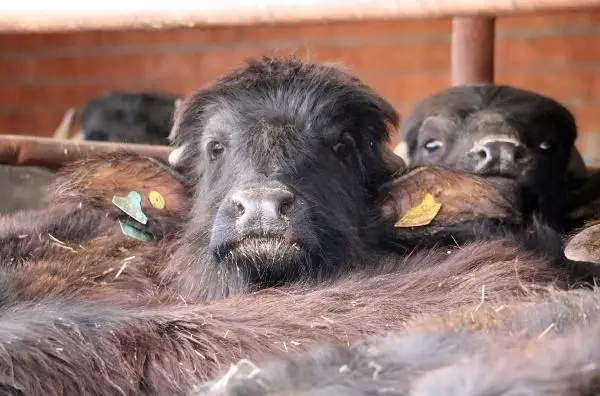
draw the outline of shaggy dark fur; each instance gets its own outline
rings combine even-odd
[[[408,326],[404,333],[376,338],[350,346],[339,344],[322,345],[300,355],[290,354],[286,358],[265,362],[241,361],[224,376],[202,385],[193,395],[235,396],[284,395],[361,395],[467,395],[590,395],[600,393],[600,349],[588,341],[600,337],[600,292],[594,291],[552,292],[511,301],[507,300],[501,305],[482,301],[442,315],[427,316]]]
[[[567,220],[572,230],[577,230],[586,226],[590,223],[597,223],[600,219],[600,172],[596,169],[590,169],[585,177],[578,179],[574,184],[573,182],[568,192],[566,206]]]
[[[376,207],[381,208],[384,234],[379,240],[380,244],[397,251],[404,251],[441,245],[456,246],[473,241],[503,239],[536,251],[559,262],[564,260],[562,252],[564,243],[561,235],[553,228],[534,216],[530,219],[523,211],[522,198],[516,185],[506,180],[500,180],[434,167],[420,167],[398,177],[382,186],[380,199]],[[420,227],[417,232],[407,232],[405,228],[395,228],[392,224],[421,202],[426,193],[431,193],[441,206],[439,213],[426,227]],[[590,270],[589,265],[578,268],[574,265],[572,270],[585,276]]]
[[[168,136],[172,126],[172,121],[176,101],[181,97],[173,94],[161,92],[139,92],[113,91],[93,98],[82,108],[79,120],[82,130],[83,140],[106,141],[163,145],[169,145]]]
[[[113,196],[126,196],[132,189],[142,194],[142,209],[150,219],[144,229],[153,235],[155,240],[160,240],[177,232],[186,218],[191,195],[180,181],[181,176],[162,163],[154,159],[140,157],[134,154],[119,153],[99,156],[74,163],[61,170],[57,178],[50,185],[43,209],[18,212],[0,217],[0,261],[12,266],[33,260],[59,258],[83,247],[85,243],[93,240],[92,245],[107,248],[117,248],[119,244],[139,245],[122,234],[116,219],[127,217],[112,203]],[[160,192],[166,200],[166,207],[162,210],[152,207],[148,199],[149,192],[154,190]]]
[[[217,375],[242,358],[259,360],[274,356],[282,357],[320,342],[354,343],[369,334],[379,334],[401,329],[406,321],[421,313],[441,313],[480,301],[483,289],[487,302],[499,305],[504,299],[528,293],[524,287],[532,282],[562,282],[544,260],[525,254],[500,242],[467,245],[449,254],[443,250],[418,254],[380,268],[356,272],[335,282],[325,282],[313,289],[296,284],[203,304],[182,302],[178,296],[149,298],[143,303],[113,292],[113,298],[103,303],[95,295],[91,302],[83,302],[81,296],[76,300],[55,298],[59,290],[52,280],[43,300],[31,304],[20,302],[23,296],[13,297],[23,289],[13,277],[0,288],[6,295],[2,296],[5,311],[0,322],[0,363],[0,385],[7,389],[23,391],[27,395],[89,394],[94,395],[119,394],[185,394],[197,382]],[[93,292],[89,285],[83,285],[87,295]],[[112,275],[104,281],[116,282]]]
[[[73,167],[49,212],[62,210],[59,229],[54,229],[56,212],[29,226],[23,217],[2,227],[7,251],[33,255],[17,269],[6,266],[0,274],[0,387],[7,392],[27,394],[186,394],[197,381],[207,379],[244,356],[252,360],[303,349],[319,341],[353,342],[366,335],[402,328],[405,321],[420,313],[440,313],[479,301],[483,286],[491,302],[522,294],[530,283],[569,285],[570,279],[565,268],[522,248],[521,240],[551,244],[543,228],[527,230],[527,235],[485,225],[480,233],[505,236],[494,241],[445,246],[445,240],[462,232],[479,238],[473,222],[453,224],[452,235],[423,231],[421,227],[387,230],[400,206],[389,204],[400,192],[388,183],[397,172],[402,172],[402,165],[385,153],[388,129],[399,122],[392,106],[350,74],[332,66],[264,58],[253,62],[192,95],[179,107],[172,136],[181,155],[177,163],[183,185],[160,165],[154,177],[139,157]],[[106,210],[113,195],[136,189],[145,197],[149,189],[161,189],[173,217],[144,203],[149,216],[157,221],[147,228],[158,237],[150,244],[125,239],[114,225],[119,212]],[[498,204],[497,216],[501,221],[511,198],[491,188],[488,206]],[[460,216],[452,199],[438,221]],[[398,248],[440,244],[443,246],[408,254]],[[40,237],[52,231],[63,243],[48,240],[38,250]],[[433,191],[441,201],[452,197],[452,188]],[[465,190],[481,193],[484,189],[475,181]],[[417,177],[411,180],[433,188],[437,184]],[[54,251],[42,254],[48,243],[58,243]],[[83,239],[82,247],[69,245],[72,240]],[[29,232],[19,239],[21,225]],[[81,219],[91,216],[93,222],[86,225]]]
[[[0,213],[4,214],[26,209],[34,209],[41,208],[46,187],[55,177],[55,173],[42,167],[15,165],[0,165]]]
[[[573,177],[571,165],[575,160],[580,160],[574,147],[577,131],[574,117],[564,106],[549,98],[536,93],[504,85],[483,84],[452,87],[439,92],[419,102],[405,120],[402,131],[408,146],[408,154],[412,166],[427,165],[436,165],[492,177],[500,177],[516,181],[523,195],[527,211],[537,211],[556,227],[562,228],[566,188]]]

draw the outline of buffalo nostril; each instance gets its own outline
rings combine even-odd
[[[295,210],[296,198],[294,194],[286,188],[261,187],[248,188],[237,191],[232,195],[229,206],[228,211],[229,216],[234,219],[239,227],[251,227],[257,225],[263,226],[268,223],[272,225],[278,222],[284,221],[288,221],[287,216],[291,215]]]
[[[482,149],[475,152],[475,156],[479,159],[484,160],[488,158],[489,158],[490,155],[489,150]]]
[[[291,197],[286,197],[282,199],[279,205],[279,214],[283,216],[284,215],[288,214],[291,210],[295,199],[292,195]]]
[[[269,219],[271,220],[280,219],[285,216],[290,214],[293,210],[295,202],[295,195],[289,190],[281,188],[273,188],[271,189],[265,189],[262,191],[261,204],[263,211],[262,216],[264,220]]]
[[[230,212],[235,218],[239,218],[243,216],[248,210],[252,210],[252,202],[246,194],[242,193],[235,193],[231,198],[230,208]]]
[[[516,150],[514,154],[514,160],[517,161],[521,160],[523,157],[523,152],[520,150]]]
[[[529,159],[527,151],[524,147],[518,146],[514,154],[514,160],[518,162],[525,162]]]
[[[489,150],[484,148],[484,149],[475,150],[470,152],[469,155],[471,157],[477,161],[485,161],[490,159],[491,154]]]
[[[239,202],[233,202],[234,215],[237,217],[240,217],[244,215],[245,211],[245,209],[242,203],[238,201]]]

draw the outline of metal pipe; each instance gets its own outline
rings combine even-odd
[[[173,0],[165,2],[150,2],[143,0],[122,1],[108,0],[97,2],[73,2],[69,0],[57,0],[50,2],[44,7],[34,0],[24,0],[17,2],[0,2],[0,32],[17,31],[60,31],[90,29],[158,28],[216,25],[245,25],[267,23],[313,22],[383,19],[450,17],[454,16],[497,15],[521,12],[583,9],[600,5],[600,0],[346,0],[312,0],[308,1],[286,0],[229,0],[193,2],[194,6],[187,0]]]
[[[84,158],[92,154],[125,151],[133,152],[142,155],[166,160],[171,151],[171,147],[165,146],[115,143],[80,141],[12,135],[0,135],[0,164],[7,165],[21,165],[42,166],[52,169],[57,169],[69,162]]]
[[[479,83],[493,83],[494,79],[494,52],[495,30],[495,17],[481,16],[476,17],[454,17],[452,21],[451,62],[451,83],[453,86],[457,85]]]

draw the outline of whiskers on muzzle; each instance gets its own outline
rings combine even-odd
[[[251,271],[261,278],[269,278],[288,277],[292,275],[309,274],[311,266],[311,254],[308,248],[298,241],[291,241],[281,237],[273,236],[257,236],[255,237],[246,237],[238,241],[233,242],[219,248],[216,253],[218,260],[240,270]]]

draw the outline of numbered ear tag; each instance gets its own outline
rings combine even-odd
[[[155,191],[151,191],[148,196],[149,200],[153,207],[157,208],[158,209],[164,209],[165,207],[165,200],[164,198],[159,192]]]
[[[143,213],[141,205],[142,199],[141,195],[136,191],[132,191],[125,197],[121,197],[113,196],[112,203],[125,213],[137,221],[142,224],[146,224],[148,220],[147,216]]]
[[[434,197],[431,193],[427,193],[421,203],[407,211],[405,214],[394,226],[399,228],[423,226],[430,224],[433,219],[437,216],[441,208],[441,204],[435,201]]]
[[[141,231],[129,224],[119,219],[119,224],[121,228],[122,233],[127,236],[132,238],[143,242],[147,242],[151,240],[150,235]]]

